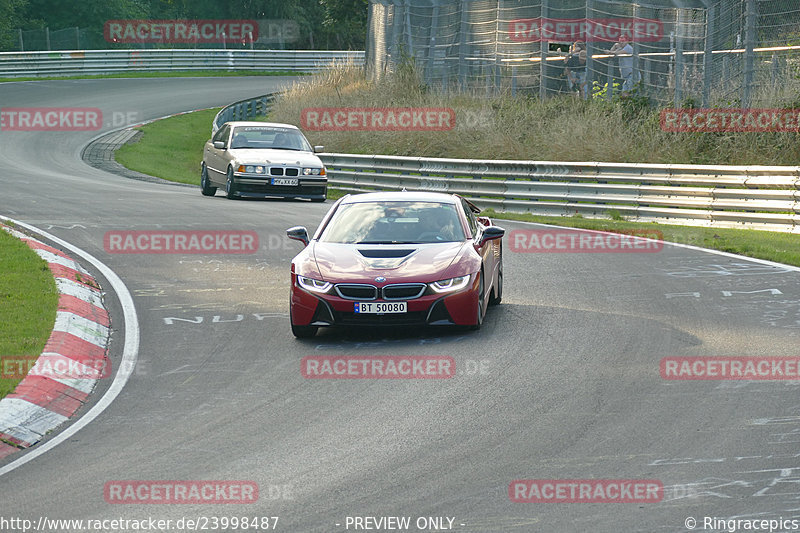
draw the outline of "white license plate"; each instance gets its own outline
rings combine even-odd
[[[407,313],[407,302],[354,302],[354,312],[357,314],[380,314]]]
[[[299,182],[298,178],[271,178],[271,184],[274,185],[293,186],[297,186]]]

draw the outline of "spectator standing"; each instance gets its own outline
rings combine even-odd
[[[586,47],[584,42],[580,41],[575,41],[571,46],[565,62],[565,70],[569,84],[570,89],[576,89],[582,98],[586,98],[587,94],[586,73]]]
[[[622,88],[623,95],[629,92],[633,89],[633,49],[626,35],[621,35],[618,42],[613,45],[609,52],[618,57],[618,61],[621,77],[623,81]]]

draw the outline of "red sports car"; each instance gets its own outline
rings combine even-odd
[[[480,210],[468,201],[456,195],[404,191],[346,195],[333,205],[310,240],[305,227],[295,227],[287,230],[288,237],[303,242],[307,247],[291,261],[290,321],[293,334],[300,338],[313,337],[320,326],[350,326],[463,325],[479,329],[488,305],[501,302],[503,286],[502,253],[503,229],[493,225],[489,218],[477,216]]]

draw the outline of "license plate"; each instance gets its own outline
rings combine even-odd
[[[297,178],[272,178],[271,183],[273,185],[293,186],[297,186],[299,182]]]
[[[407,302],[392,302],[388,303],[374,302],[354,302],[354,312],[357,314],[386,314],[407,313]]]

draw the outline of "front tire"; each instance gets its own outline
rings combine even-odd
[[[201,173],[201,191],[202,195],[207,196],[212,196],[216,195],[217,187],[211,187],[209,180],[207,167],[203,163]]]
[[[478,330],[481,328],[483,320],[484,296],[484,277],[482,269],[479,274],[479,289],[477,311],[476,324],[470,327],[471,330]]]
[[[227,172],[226,191],[226,195],[228,199],[232,199],[236,198],[236,189],[234,181],[233,170],[230,166]]]
[[[503,273],[502,262],[500,262],[497,280],[497,284],[493,287],[492,294],[489,300],[489,305],[493,306],[501,303],[503,292]]]

